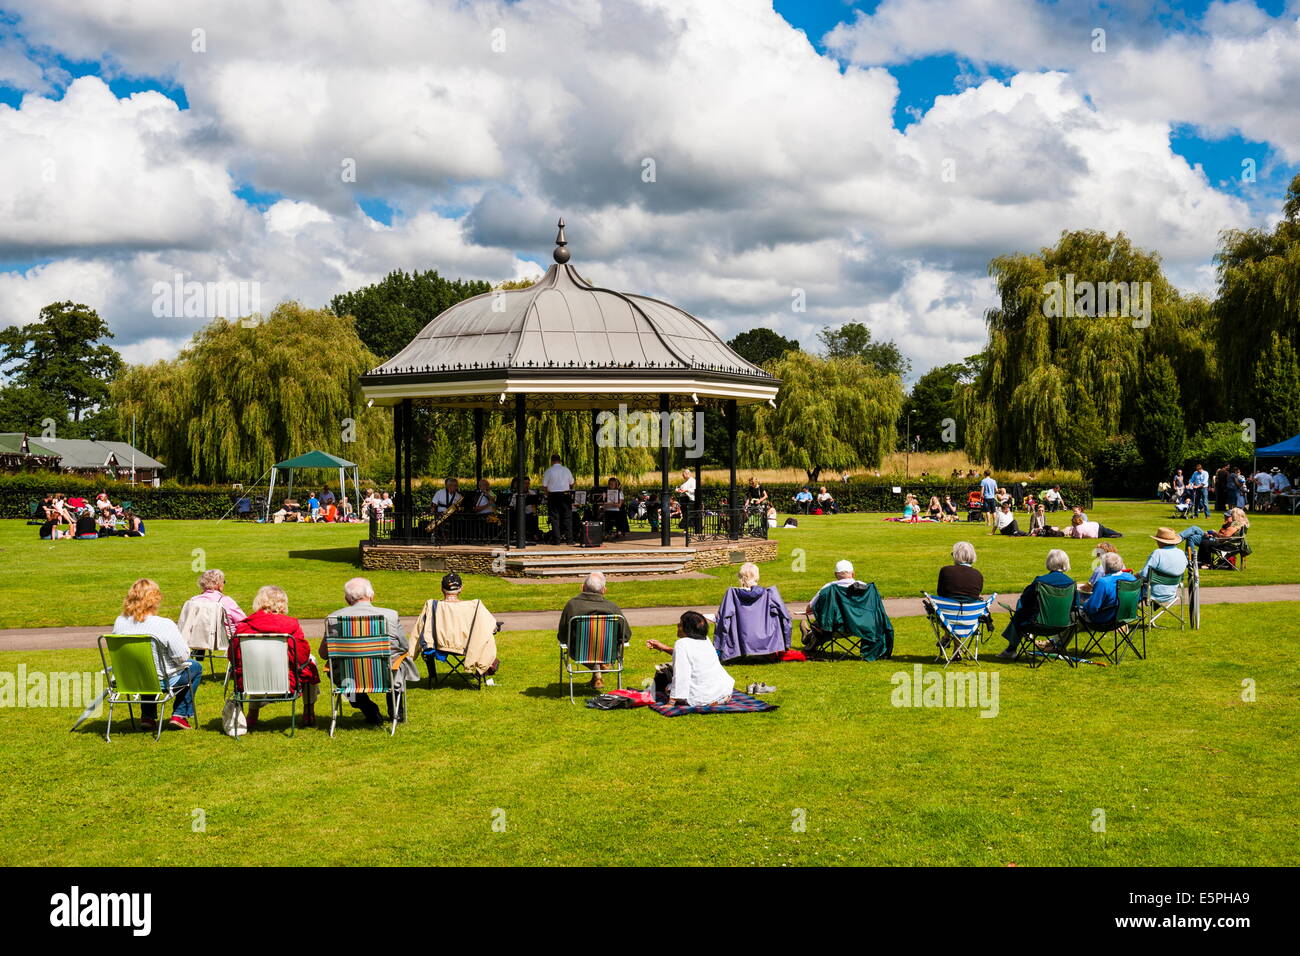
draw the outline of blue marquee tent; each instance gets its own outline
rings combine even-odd
[[[1255,457],[1300,457],[1300,434],[1286,440],[1270,446],[1256,449]]]

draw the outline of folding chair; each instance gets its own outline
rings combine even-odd
[[[1041,650],[1036,646],[1036,641],[1044,638],[1051,639],[1060,647],[1067,648],[1076,628],[1075,609],[1077,601],[1077,583],[1072,583],[1068,586],[1054,586],[1039,582],[1035,586],[1038,605],[1034,621],[1019,630],[1019,641],[1016,649],[1015,658],[1026,657],[1032,668],[1039,666],[1046,660],[1058,659],[1066,661],[1070,666],[1076,666],[1076,662],[1070,656]],[[1003,603],[1001,606],[1014,613],[1014,609]]]
[[[110,741],[113,705],[127,703],[132,729],[136,729],[133,705],[148,703],[157,705],[159,709],[156,722],[155,741],[160,738],[163,723],[161,708],[180,694],[179,690],[166,684],[159,674],[158,662],[163,658],[156,638],[149,635],[123,635],[111,634],[100,636],[98,643],[107,686],[108,718],[104,740]]]
[[[225,609],[217,602],[199,598],[190,598],[183,604],[178,620],[178,628],[196,657],[201,656],[208,658],[210,674],[215,677],[214,659],[219,658],[228,661],[228,648],[230,635],[233,630]]]
[[[435,645],[432,649],[426,648],[422,653],[428,668],[430,689],[445,685],[453,676],[460,675],[467,684],[481,690],[486,679],[486,675],[477,674],[464,670],[465,652],[449,650],[440,646],[436,626],[435,617],[434,634]],[[440,677],[437,670],[438,663],[445,664],[445,674]],[[493,634],[499,633],[504,623],[498,620]],[[480,600],[477,605],[482,606]]]
[[[1185,575],[1172,575],[1154,568],[1148,568],[1144,581],[1141,606],[1146,629],[1163,628],[1183,630],[1186,626],[1186,613],[1185,609],[1186,593]],[[1165,602],[1156,601],[1151,594],[1151,585],[1176,586],[1177,590],[1174,597]],[[1176,628],[1169,624],[1160,625],[1156,622],[1166,614],[1178,622]]]
[[[577,703],[574,694],[574,677],[581,674],[612,673],[617,675],[618,688],[622,688],[624,652],[628,642],[622,639],[625,619],[621,615],[591,614],[571,617],[567,642],[559,642],[560,668],[560,683],[564,683],[567,673],[571,703]]]
[[[241,673],[240,686],[234,687],[229,697],[242,712],[245,704],[261,704],[283,702],[291,702],[291,737],[296,729],[296,703],[302,695],[301,687],[290,692],[288,643],[293,636],[285,633],[259,633],[238,636]],[[231,671],[228,667],[223,685],[230,683]]]
[[[1173,507],[1173,512],[1169,517],[1182,520],[1188,520],[1191,516],[1191,505],[1190,501],[1178,499],[1173,499],[1172,503]]]
[[[1110,664],[1117,664],[1122,661],[1126,648],[1131,649],[1139,659],[1146,659],[1146,622],[1140,610],[1143,582],[1139,580],[1127,581],[1116,581],[1118,605],[1115,618],[1111,623],[1104,625],[1093,624],[1080,614],[1077,620],[1075,644],[1076,656],[1088,655],[1096,649]],[[1140,652],[1132,640],[1135,634],[1141,634],[1142,647]],[[1086,645],[1080,650],[1078,646],[1080,633],[1086,634]],[[1107,639],[1111,642],[1109,651],[1106,646]]]
[[[404,692],[395,689],[387,622],[382,615],[344,616],[327,620],[328,636],[328,667],[331,684],[331,719],[329,735],[333,737],[344,697],[354,701],[356,694],[393,694],[391,737],[394,733],[405,706]]]
[[[805,621],[800,621],[801,640],[806,652],[822,657],[838,655],[869,661],[891,658],[894,640],[893,628],[874,583],[857,581],[851,585],[828,587],[821,592],[824,596],[817,599],[817,612],[808,611],[808,620],[812,633],[805,628]]]
[[[1230,570],[1235,571],[1244,570],[1245,559],[1252,552],[1246,541],[1247,528],[1243,527],[1232,537],[1215,540],[1214,546],[1210,547],[1210,570]]]
[[[991,610],[997,596],[993,595],[986,599],[965,602],[954,599],[935,597],[922,590],[924,607],[935,634],[939,652],[935,662],[943,661],[946,666],[953,661],[968,658],[978,664],[979,648],[982,634],[992,632]]]

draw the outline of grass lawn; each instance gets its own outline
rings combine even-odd
[[[924,619],[899,619],[895,660],[732,667],[738,685],[761,679],[778,686],[776,713],[667,719],[645,709],[605,713],[570,704],[558,684],[553,637],[542,633],[502,633],[500,685],[477,692],[452,688],[412,691],[409,722],[391,738],[348,717],[333,741],[322,726],[287,737],[287,706],[268,706],[260,730],[238,742],[219,735],[219,692],[209,684],[199,688],[199,730],[165,731],[160,742],[124,727],[106,744],[100,717],[70,735],[75,709],[9,710],[0,726],[0,760],[6,768],[0,811],[0,862],[7,864],[667,864],[1272,865],[1300,863],[1294,821],[1296,704],[1300,682],[1294,659],[1300,603],[1206,607],[1203,630],[1154,635],[1149,660],[1072,670],[1056,662],[1037,670],[987,659],[980,671],[999,675],[997,716],[982,719],[977,709],[894,707],[892,675],[933,661],[932,637]],[[0,653],[0,669],[87,670],[99,665],[96,651]],[[639,630],[629,651],[629,683],[636,686],[661,656],[644,648],[645,637],[672,638],[662,628]],[[284,564],[261,555],[244,567],[276,579]],[[878,533],[901,541],[904,532],[948,540],[950,529],[890,529]],[[145,544],[179,554],[162,529]],[[78,584],[57,569],[49,577],[71,592]],[[1246,680],[1254,681],[1256,701],[1242,701]],[[95,548],[136,547],[142,542],[107,542]]]
[[[357,573],[358,525],[261,525],[207,521],[151,521],[146,538],[45,542],[38,540],[36,527],[12,520],[0,522],[0,586],[7,598],[0,610],[0,628],[112,624],[129,583],[139,576],[152,576],[164,588],[164,614],[176,615],[184,599],[194,592],[197,567],[218,567],[226,571],[228,592],[247,608],[258,586],[274,583],[287,589],[292,614],[309,618],[322,617],[342,604],[342,583]],[[1090,569],[1093,541],[989,536],[982,524],[905,524],[885,522],[882,515],[801,517],[799,529],[773,531],[780,544],[780,558],[762,565],[763,583],[776,584],[786,600],[807,600],[832,574],[833,562],[846,556],[855,562],[859,579],[874,580],[884,596],[916,596],[921,588],[933,588],[938,567],[948,562],[952,543],[965,537],[975,543],[988,591],[1017,591],[1042,570],[1047,549],[1061,546],[1071,555],[1076,571]],[[1202,575],[1203,586],[1300,582],[1300,570],[1280,556],[1293,554],[1300,529],[1300,516],[1253,517],[1250,539],[1254,552],[1242,573],[1216,572]],[[734,567],[713,569],[714,580],[647,581],[615,580],[610,595],[624,607],[708,604],[718,601],[724,588],[734,582]],[[1168,506],[1152,502],[1098,501],[1090,516],[1127,535],[1114,541],[1129,564],[1137,568],[1154,546],[1149,537],[1159,525],[1173,525]],[[557,609],[575,592],[574,584],[539,583],[515,584],[488,576],[468,576],[466,594],[485,599],[494,611]],[[414,615],[437,586],[436,574],[371,571],[381,603]],[[1201,527],[1219,527],[1217,518]]]

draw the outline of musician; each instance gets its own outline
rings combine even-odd
[[[544,474],[542,483],[547,495],[548,512],[550,519],[554,544],[570,544],[573,534],[571,492],[575,482],[572,472],[562,464],[561,456],[556,453],[551,456],[551,465]]]
[[[441,516],[450,508],[461,503],[463,498],[458,489],[458,478],[446,478],[444,484],[444,488],[435,493],[433,497],[433,504],[436,516]]]
[[[473,500],[472,514],[476,517],[484,518],[496,514],[495,497],[491,492],[489,480],[480,478]]]
[[[624,510],[624,497],[619,479],[615,477],[610,477],[605,490],[603,510],[604,537],[608,540],[615,540],[619,537],[629,533],[628,519]]]
[[[524,496],[525,532],[529,541],[537,541],[539,537],[538,518],[536,511],[536,507],[540,500],[540,496],[533,493],[531,489],[531,479],[526,477],[524,481]],[[519,506],[518,479],[512,479],[510,487],[511,491],[510,497],[511,529],[516,528],[517,516],[517,510]]]

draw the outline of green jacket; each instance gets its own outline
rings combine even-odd
[[[874,583],[856,582],[847,588],[838,586],[827,588],[817,603],[815,624],[820,630],[856,636],[860,639],[861,656],[865,661],[891,657],[894,639],[893,627]]]

